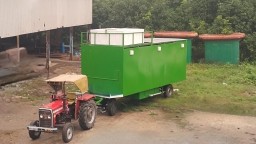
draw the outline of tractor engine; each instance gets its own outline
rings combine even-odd
[[[60,117],[60,116],[63,112],[64,114],[63,104],[63,100],[57,100],[55,101],[54,101],[50,103],[45,105],[41,108],[39,108],[39,125],[40,127],[44,127],[51,128],[55,126],[57,118],[56,120],[57,117],[61,118]]]
[[[71,122],[71,116],[69,114],[63,113],[59,113],[61,114],[56,115],[56,124],[63,124],[67,122]]]
[[[39,111],[39,126],[42,127],[46,127],[50,128],[48,127],[53,127],[53,114],[51,109],[46,109],[40,108]]]

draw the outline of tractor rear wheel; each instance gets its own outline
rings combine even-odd
[[[107,102],[106,109],[109,116],[114,116],[117,112],[117,110],[116,99],[109,99]]]
[[[62,140],[66,143],[70,142],[71,141],[73,137],[74,129],[73,125],[70,123],[66,123],[63,128],[62,133]]]
[[[39,131],[29,130],[29,135],[32,140],[35,140],[39,138],[41,134],[41,132]],[[37,119],[36,121],[32,121],[30,124],[30,126],[39,126],[39,122]]]
[[[171,85],[167,85],[163,87],[163,91],[164,93],[163,94],[164,98],[171,97],[173,93],[173,86]]]
[[[81,128],[81,129],[86,130],[91,129],[94,125],[97,113],[97,108],[95,102],[93,100],[89,100],[89,101],[82,103],[80,107],[79,118],[79,124]]]

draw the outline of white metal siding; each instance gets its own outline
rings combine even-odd
[[[144,29],[128,28],[105,28],[103,29],[94,29],[90,30],[90,42],[91,44],[108,45],[116,45],[120,46],[125,45],[139,44],[144,43]]]
[[[41,31],[44,31],[64,27],[69,27],[90,24],[92,23],[92,0],[0,0],[0,37],[2,38],[14,36]]]

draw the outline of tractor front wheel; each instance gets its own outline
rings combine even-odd
[[[32,140],[35,140],[39,138],[41,134],[41,132],[39,131],[29,130],[29,135]],[[30,126],[37,126],[38,128],[39,124],[39,122],[37,119],[36,121],[32,121],[30,124]]]
[[[73,137],[74,129],[73,125],[70,123],[66,123],[63,128],[62,133],[62,140],[66,143],[70,142],[71,141]]]
[[[106,109],[109,116],[114,116],[117,112],[117,110],[116,99],[109,99],[107,102]]]
[[[93,100],[89,100],[89,101],[82,103],[80,107],[79,118],[79,124],[81,128],[81,129],[86,130],[91,129],[94,125],[97,113],[97,108],[95,102]]]

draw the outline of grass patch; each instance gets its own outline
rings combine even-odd
[[[128,109],[132,107],[132,110],[139,110],[143,108],[160,108],[166,111],[171,112],[194,110],[206,111],[210,112],[232,114],[237,115],[241,115],[256,116],[256,66],[248,64],[234,65],[225,65],[203,64],[192,64],[187,66],[187,80],[174,84],[174,88],[179,89],[179,92],[175,93],[172,98],[165,99],[161,97],[156,97],[147,99],[136,103],[128,102],[129,104],[133,103],[132,105],[124,108],[124,109]]]

